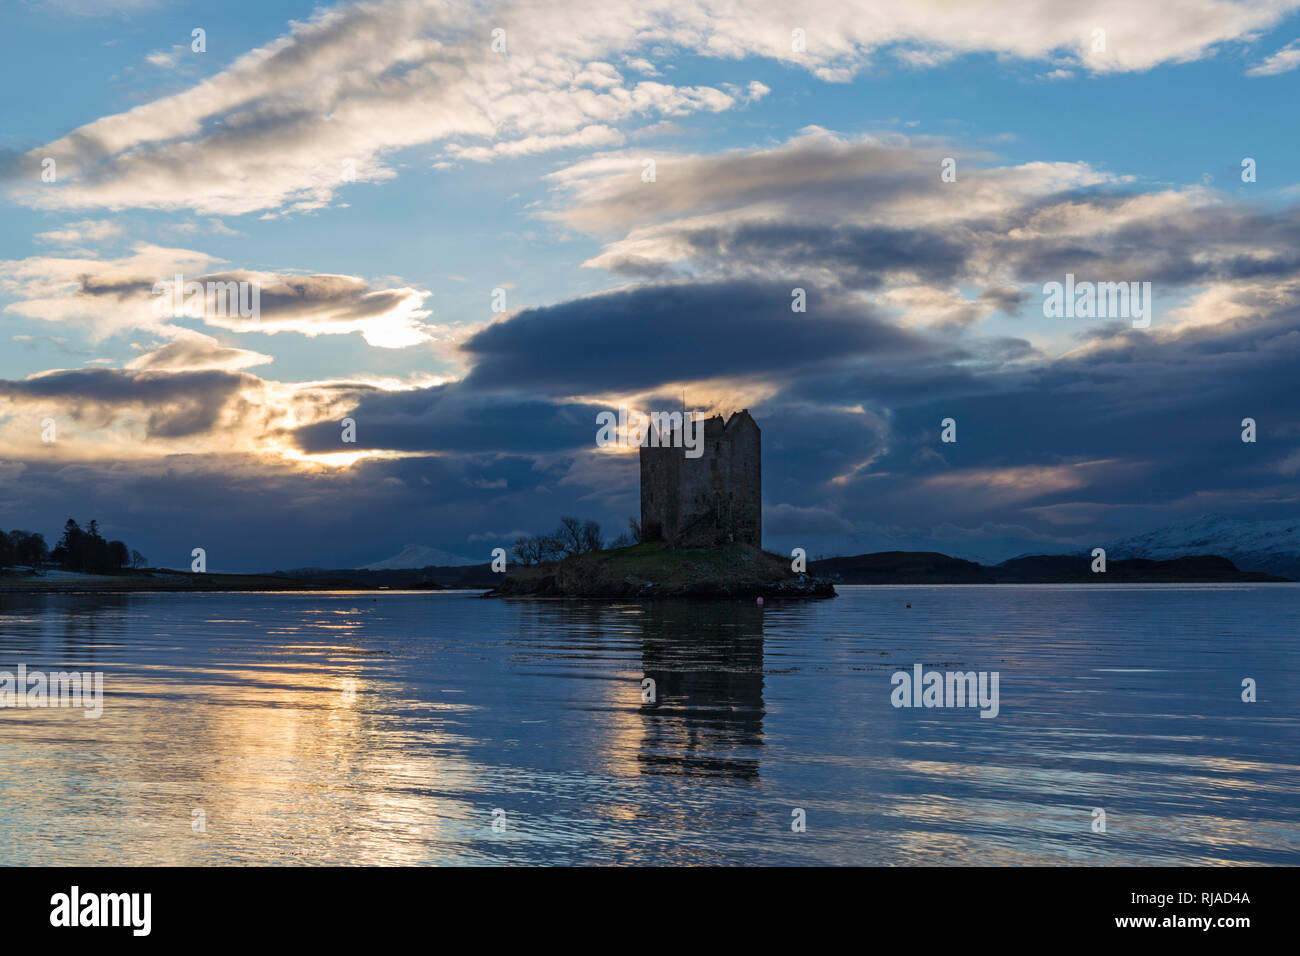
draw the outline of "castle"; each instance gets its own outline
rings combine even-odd
[[[674,547],[705,546],[737,542],[761,547],[761,432],[748,410],[741,410],[725,421],[719,414],[703,421],[703,453],[697,458],[687,457],[680,435],[674,432],[670,440],[661,435],[658,443],[650,442],[640,447],[641,511],[642,541],[664,540]]]

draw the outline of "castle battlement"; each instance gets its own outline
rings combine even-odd
[[[664,540],[674,546],[703,546],[739,542],[761,547],[761,430],[747,410],[741,410],[725,420],[718,414],[703,422],[703,454],[698,458],[687,458],[679,435],[640,447],[641,496],[641,524],[643,540]]]

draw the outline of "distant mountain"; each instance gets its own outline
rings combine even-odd
[[[1041,555],[1012,559],[990,569],[997,583],[1218,583],[1283,581],[1288,579],[1264,572],[1239,570],[1230,559],[1216,555],[1181,556],[1163,560],[1155,560],[1140,558],[1112,559],[1108,551],[1106,571],[1095,573],[1091,570],[1092,559],[1090,554],[1074,555]]]
[[[808,561],[807,575],[841,584],[939,584],[1247,582],[1289,579],[1259,572],[1239,570],[1229,559],[1214,555],[1184,556],[1166,560],[1108,558],[1106,574],[1092,574],[1090,554],[1021,556],[995,565],[984,565],[936,552],[891,551]],[[492,571],[488,562],[471,565],[429,566],[419,568],[343,569],[301,568],[275,572],[276,576],[343,587],[391,589],[493,589],[503,585],[503,576]],[[549,593],[559,597],[567,588],[590,591],[598,586],[611,593],[629,583],[649,566],[628,567],[614,585],[601,585],[599,573],[589,582],[555,586]],[[677,570],[657,568],[657,594],[666,594],[676,586],[694,586]],[[662,561],[675,560],[701,573],[697,586],[708,580],[704,565],[695,568],[695,551],[670,552]],[[622,566],[612,559],[642,552],[625,549],[602,552],[610,558],[603,570]],[[511,565],[516,578],[536,577],[549,566],[537,566],[524,571]],[[762,561],[775,560],[773,555],[760,552]],[[582,561],[574,568],[591,570]],[[549,584],[535,581],[544,591]],[[788,558],[779,561],[788,569]]]
[[[809,574],[834,578],[848,584],[925,583],[996,583],[991,570],[977,563],[933,552],[888,551],[848,557],[839,557],[812,561],[808,563]]]
[[[1300,518],[1269,521],[1246,521],[1219,514],[1211,514],[1146,533],[1129,537],[1105,546],[1108,558],[1136,558],[1163,559],[1191,554],[1213,554],[1227,557],[1241,570],[1260,571],[1300,580]]]
[[[808,572],[844,584],[1013,584],[1036,583],[1189,583],[1275,581],[1284,579],[1266,573],[1240,570],[1228,559],[1215,555],[1181,556],[1167,560],[1128,559],[1107,561],[1106,573],[1092,573],[1090,554],[1066,555],[1033,555],[1012,559],[997,565],[987,566],[937,553],[892,551],[808,562]]]
[[[485,563],[482,559],[470,559],[437,548],[408,544],[398,554],[384,560],[363,566],[360,570],[380,571],[432,567],[467,566]]]

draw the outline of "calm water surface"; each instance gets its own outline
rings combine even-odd
[[[805,604],[686,604],[579,606],[483,600],[471,593],[0,595],[0,669],[96,670],[104,673],[104,713],[95,721],[77,710],[0,710],[0,864],[798,864],[981,864],[1300,863],[1300,586],[844,587],[838,599]],[[930,668],[1000,672],[1000,715],[990,721],[971,709],[894,709],[889,675],[918,663]],[[1244,677],[1258,681],[1258,703],[1241,702]],[[657,702],[641,703],[644,677],[656,681]],[[1107,813],[1107,833],[1092,833],[1093,808]],[[807,831],[791,832],[794,808],[806,812]],[[195,809],[204,813],[206,832],[194,832]],[[504,811],[505,831],[492,830],[496,809]]]

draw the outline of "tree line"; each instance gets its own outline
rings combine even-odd
[[[65,524],[63,534],[52,551],[42,534],[19,530],[6,532],[0,529],[0,568],[25,566],[38,571],[50,565],[65,570],[92,573],[108,573],[147,566],[147,560],[140,552],[132,550],[122,540],[107,540],[101,535],[97,520],[91,520],[85,529],[70,517]]]
[[[512,549],[515,560],[522,564],[529,565],[561,560],[568,557],[597,552],[605,549],[599,523],[589,520],[584,522],[572,517],[563,517],[559,527],[551,533],[537,536],[523,536],[516,540]],[[622,548],[638,543],[640,539],[640,524],[634,519],[629,519],[629,530],[609,543],[609,548]]]

